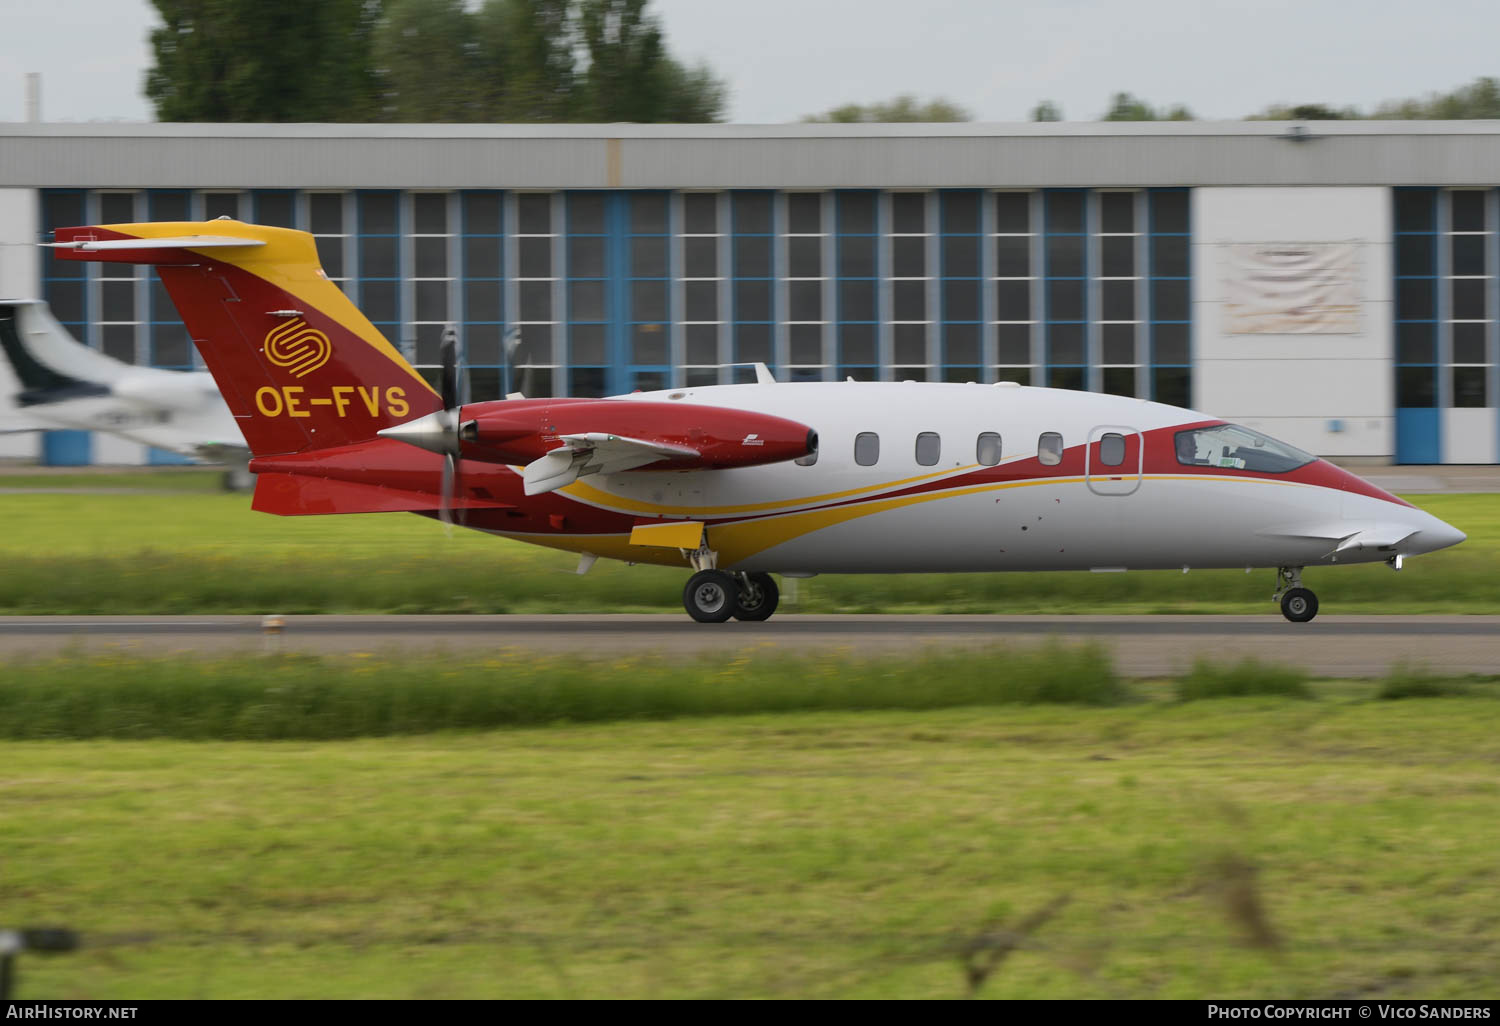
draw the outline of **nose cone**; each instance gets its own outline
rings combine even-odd
[[[1458,544],[1466,540],[1466,535],[1462,532],[1438,518],[1426,514],[1424,523],[1414,537],[1410,539],[1410,553],[1419,554],[1432,552]]]

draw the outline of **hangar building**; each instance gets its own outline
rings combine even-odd
[[[899,125],[344,125],[0,124],[0,296],[43,296],[75,336],[119,358],[189,369],[197,357],[166,295],[145,267],[53,261],[37,246],[55,226],[230,216],[314,233],[328,274],[424,372],[434,372],[444,327],[458,329],[472,400],[527,394],[592,395],[746,379],[761,360],[783,380],[1000,380],[1129,394],[1197,408],[1258,428],[1321,455],[1412,463],[1500,463],[1500,190],[1500,122],[1230,122]],[[9,436],[6,455],[40,451],[54,461],[139,462],[163,457],[112,438]]]

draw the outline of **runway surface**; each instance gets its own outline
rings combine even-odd
[[[1451,672],[1500,673],[1500,616],[1321,616],[1310,624],[1290,624],[1269,608],[1263,615],[1199,616],[780,615],[767,623],[696,624],[682,614],[509,616],[289,616],[279,637],[267,636],[259,616],[95,617],[0,617],[0,657],[35,656],[74,650],[116,649],[146,654],[259,652],[275,645],[283,650],[334,653],[487,649],[605,657],[619,653],[653,652],[665,657],[727,656],[748,651],[792,654],[833,650],[875,655],[934,647],[1003,648],[1055,639],[1068,643],[1094,640],[1111,650],[1121,672],[1135,676],[1175,673],[1190,667],[1195,659],[1232,660],[1250,656],[1328,676],[1379,676],[1399,662]]]

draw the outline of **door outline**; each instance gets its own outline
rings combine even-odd
[[[1099,425],[1090,429],[1085,448],[1085,480],[1090,491],[1102,496],[1128,496],[1139,490],[1142,481],[1144,461],[1144,438],[1141,432],[1134,427],[1119,425]],[[1107,433],[1116,433],[1127,437],[1134,436],[1137,448],[1137,455],[1133,476],[1126,463],[1117,468],[1102,468],[1119,473],[1098,473],[1092,462],[1094,445]]]

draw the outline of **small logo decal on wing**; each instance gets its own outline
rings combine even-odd
[[[264,352],[268,360],[274,365],[288,369],[296,377],[303,377],[327,363],[331,356],[331,343],[325,334],[308,326],[304,319],[299,318],[272,329],[264,338]]]
[[[764,440],[759,438],[758,433],[750,433],[742,440],[742,445],[747,446],[764,446]]]

